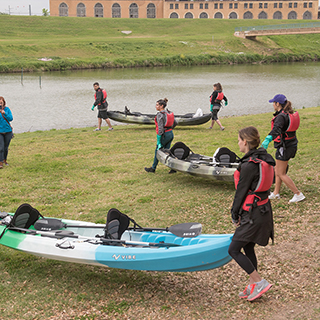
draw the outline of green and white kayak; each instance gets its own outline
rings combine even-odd
[[[232,260],[227,251],[233,234],[201,234],[201,224],[195,223],[185,223],[163,229],[155,228],[142,228],[136,224],[134,228],[128,228],[125,221],[125,230],[123,230],[123,219],[128,216],[119,213],[116,208],[109,211],[115,218],[108,221],[107,225],[73,220],[44,218],[40,215],[36,216],[29,210],[31,206],[24,204],[19,207],[15,215],[3,213],[0,214],[0,244],[18,250],[38,256],[56,260],[122,269],[160,271],[173,271],[180,272],[208,270],[222,266]],[[110,230],[111,234],[116,235],[115,238],[106,237],[106,230]],[[23,219],[17,219],[17,213],[21,206],[23,213],[19,215]],[[24,222],[32,220],[30,226]]]

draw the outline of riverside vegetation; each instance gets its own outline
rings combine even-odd
[[[269,36],[259,37],[255,40],[242,39],[234,36],[235,27],[261,25],[270,25],[275,24],[274,20],[192,19],[122,19],[58,17],[14,16],[0,15],[0,72],[12,72],[40,70],[44,71],[89,68],[133,67],[150,66],[199,65],[245,63],[267,63],[276,62],[318,60],[320,56],[319,51],[320,34]],[[276,24],[287,24],[285,20],[277,20]],[[121,32],[128,30],[133,32],[128,35]],[[295,20],[295,23],[304,22],[306,20]],[[46,57],[49,61],[38,60]]]
[[[296,158],[290,161],[289,173],[298,187],[307,196],[305,201],[289,205],[288,201],[292,196],[291,192],[283,185],[280,200],[272,202],[275,224],[275,244],[257,248],[261,274],[275,286],[260,299],[252,303],[238,299],[238,292],[243,290],[247,282],[247,277],[234,261],[220,268],[204,272],[188,273],[166,273],[122,270],[60,262],[32,256],[0,246],[1,292],[0,319],[84,319],[316,319],[320,318],[320,268],[319,157],[320,133],[319,129],[320,107],[299,110],[301,118],[301,126],[298,132],[299,146]],[[168,168],[160,164],[155,174],[146,174],[142,168],[152,162],[155,144],[154,127],[122,124],[109,133],[104,126],[100,132],[93,132],[92,128],[40,131],[17,134],[11,143],[8,161],[11,165],[1,170],[0,211],[14,212],[21,203],[29,203],[46,216],[58,217],[104,223],[109,209],[114,207],[134,218],[141,225],[147,227],[165,227],[178,223],[194,221],[203,224],[203,233],[230,233],[234,231],[230,216],[230,209],[235,191],[232,183],[212,181],[179,173],[168,175]],[[238,154],[237,131],[244,126],[253,125],[258,128],[262,139],[267,135],[270,129],[271,112],[266,114],[224,118],[225,131],[221,132],[217,127],[209,131],[207,125],[176,128],[174,142],[183,141],[196,153],[212,155],[217,147],[227,146]],[[274,150],[271,143],[268,150],[274,156]]]

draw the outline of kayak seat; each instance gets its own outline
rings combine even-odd
[[[120,212],[118,209],[113,208],[108,211],[104,237],[108,239],[118,239],[120,240],[123,233],[128,229],[129,225],[131,219],[126,215]]]
[[[176,158],[180,160],[185,160],[188,156],[189,158],[190,153],[194,154],[193,153],[190,148],[186,146],[183,142],[176,142],[170,150],[171,154]]]
[[[32,225],[41,217],[43,218],[43,217],[39,212],[38,210],[34,208],[30,205],[25,203],[25,204],[20,205],[16,211],[11,221],[10,226],[11,227],[15,227],[27,229]]]
[[[222,165],[223,166],[227,166],[231,167],[231,163],[238,163],[240,160],[240,158],[233,152],[229,149],[225,147],[222,147],[217,149],[213,156],[214,161]]]

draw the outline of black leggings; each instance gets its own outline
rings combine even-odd
[[[257,260],[254,249],[255,243],[251,242],[239,241],[232,240],[228,250],[229,255],[239,264],[241,268],[245,270],[248,274],[250,274],[256,270],[257,270]],[[245,254],[242,253],[241,250],[243,247]]]

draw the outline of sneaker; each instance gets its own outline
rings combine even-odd
[[[250,294],[247,299],[248,301],[252,301],[260,297],[272,287],[272,284],[270,284],[264,279],[263,279],[259,282],[257,282],[252,285],[251,288]]]
[[[97,128],[92,131],[101,131],[101,129]]]
[[[108,129],[108,131],[112,131],[113,129],[113,127],[112,127]]]
[[[3,162],[5,166],[9,166],[9,165],[5,159]]]
[[[176,171],[172,169],[167,173],[171,174],[176,173]]]
[[[225,127],[221,127],[220,129],[221,131],[225,130]]]
[[[267,197],[271,200],[278,199],[280,199],[280,194],[275,194],[273,192]]]
[[[207,128],[210,130],[213,128],[211,127]]]
[[[155,168],[154,170],[151,166],[150,168],[145,167],[144,170],[147,172],[155,173]]]
[[[3,162],[0,162],[0,169],[3,169]]]
[[[290,201],[289,199],[289,203],[295,203],[301,201],[305,199],[305,197],[301,191],[299,195],[295,194],[294,195],[292,199]]]
[[[248,298],[249,294],[250,296],[251,286],[249,285],[247,285],[244,290],[244,291],[239,293],[239,298],[243,299]]]

